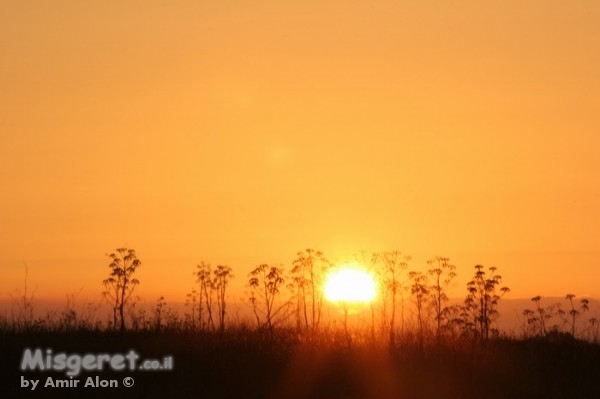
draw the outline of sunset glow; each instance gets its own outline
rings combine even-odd
[[[408,2],[287,1],[245,2],[111,2],[26,2],[10,0],[2,2],[0,17],[0,199],[0,302],[9,303],[12,293],[23,286],[25,263],[36,298],[64,302],[65,293],[80,293],[79,300],[102,301],[100,284],[107,271],[106,253],[122,246],[135,249],[144,265],[140,272],[139,295],[151,302],[161,296],[182,303],[195,280],[189,275],[198,262],[224,263],[240,271],[231,286],[234,300],[244,300],[244,277],[255,264],[270,261],[290,266],[296,252],[306,246],[321,249],[332,259],[344,259],[361,250],[401,249],[420,266],[437,253],[452,259],[463,277],[478,263],[498,265],[510,280],[513,297],[525,298],[532,295],[563,296],[565,290],[600,297],[597,279],[600,227],[600,84],[598,46],[600,39],[600,2]],[[450,296],[462,296],[465,287],[457,284]]]
[[[64,397],[63,390],[45,389],[47,378],[66,388],[92,369],[54,378],[72,362],[85,362],[88,354],[107,354],[116,364],[124,348],[138,353],[143,372],[119,375],[108,368],[94,378],[114,378],[121,390],[112,397],[279,398],[481,398],[510,399],[532,393],[540,397],[599,398],[600,319],[600,0],[564,1],[491,0],[431,1],[389,0],[312,0],[42,1],[0,0],[0,361],[2,398],[22,397],[36,386],[52,397]]]
[[[332,302],[363,303],[370,303],[376,296],[377,292],[376,288],[377,286],[373,276],[366,271],[354,266],[345,266],[329,274],[324,287],[324,291],[326,299]]]

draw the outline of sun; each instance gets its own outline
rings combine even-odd
[[[327,277],[324,287],[324,294],[326,299],[332,302],[357,304],[358,303],[370,303],[376,297],[377,291],[377,285],[372,275],[365,270],[355,265],[345,265],[331,272]]]

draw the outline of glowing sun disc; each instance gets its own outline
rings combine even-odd
[[[332,302],[358,302],[367,303],[372,301],[376,295],[376,284],[372,275],[365,271],[358,268],[350,267],[346,267],[330,273],[325,283],[324,290],[325,298]]]

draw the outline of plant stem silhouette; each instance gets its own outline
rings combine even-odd
[[[112,305],[113,313],[113,329],[115,332],[118,324],[119,330],[123,333],[126,327],[125,309],[135,288],[139,283],[138,279],[133,277],[137,269],[141,266],[141,261],[136,257],[135,249],[119,248],[115,252],[108,255],[111,260],[109,267],[111,271],[109,277],[102,281],[106,291],[102,292]]]
[[[436,330],[436,340],[439,344],[442,328],[442,324],[446,319],[448,315],[448,310],[445,305],[449,299],[447,293],[446,293],[456,275],[455,271],[456,267],[449,263],[449,258],[437,257],[426,262],[433,267],[427,271],[428,274],[433,281],[429,289],[432,305],[434,310],[434,314]]]
[[[261,264],[250,272],[248,284],[250,288],[250,301],[259,327],[263,325],[261,322],[261,314],[265,319],[264,324],[269,330],[272,333],[275,322],[275,317],[287,306],[287,302],[277,307],[275,306],[277,297],[280,292],[280,288],[285,282],[283,277],[284,273],[283,269],[280,267]]]
[[[214,329],[213,308],[213,301],[214,281],[212,275],[211,265],[205,262],[201,262],[197,267],[196,275],[199,288],[198,297],[199,295],[198,316],[199,324],[201,330],[205,329]],[[206,322],[204,315],[204,308],[206,311]]]
[[[219,322],[219,329],[222,333],[225,329],[226,305],[226,294],[228,285],[231,278],[233,279],[232,270],[229,266],[223,265],[218,265],[213,272],[214,276],[213,284],[217,294],[217,303]]]
[[[404,298],[402,289],[401,278],[402,273],[407,269],[411,256],[403,256],[400,251],[388,251],[375,254],[376,262],[381,264],[382,270],[380,274],[382,278],[385,291],[384,295],[389,299],[390,310],[389,313],[389,325],[388,330],[389,344],[394,347],[396,340],[396,329],[397,331],[396,321],[398,302],[398,296],[401,296],[401,333],[404,333]]]
[[[296,300],[296,306],[297,326],[300,328],[304,323],[304,328],[309,331],[314,332],[317,330],[320,322],[323,299],[322,286],[324,275],[331,265],[325,257],[322,251],[316,251],[312,249],[307,249],[303,252],[298,252],[297,257],[293,262],[293,266],[291,271],[297,297]]]
[[[488,275],[482,265],[475,265],[475,273],[471,281],[467,282],[468,295],[465,301],[466,308],[470,311],[474,318],[474,323],[475,327],[474,332],[476,337],[483,341],[488,341],[491,330],[491,325],[498,315],[497,308],[498,303],[503,296],[511,290],[507,287],[497,288],[501,283],[502,277],[496,273],[497,267],[492,267],[488,268]]]

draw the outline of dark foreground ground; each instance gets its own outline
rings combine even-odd
[[[420,350],[417,344],[405,344],[393,349],[363,343],[350,345],[343,339],[323,339],[311,342],[302,342],[289,333],[273,339],[267,334],[237,331],[223,334],[143,333],[118,336],[106,333],[38,334],[24,334],[0,333],[0,398],[69,398],[303,398],[363,398],[450,399],[543,398],[600,399],[600,346],[568,339],[519,341],[501,340],[483,346],[462,342]],[[173,355],[173,371],[84,371],[75,378],[81,380],[79,388],[59,388],[43,387],[48,377],[66,380],[65,371],[21,371],[20,366],[24,348],[39,348],[70,354],[126,353],[132,348],[145,360]],[[90,377],[118,381],[118,388],[83,388],[83,384]],[[21,377],[27,380],[41,380],[35,390],[21,387]],[[133,377],[134,385],[127,389],[123,384],[124,377]]]

